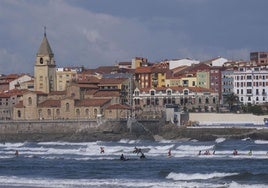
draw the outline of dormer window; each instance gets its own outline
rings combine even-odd
[[[185,89],[183,92],[184,95],[188,95],[189,91],[190,90]]]
[[[155,91],[153,90],[151,90],[150,93],[151,96],[154,96],[155,95]]]
[[[167,95],[171,95],[172,94],[171,90],[167,90]]]
[[[139,96],[139,91],[135,91],[135,96]]]

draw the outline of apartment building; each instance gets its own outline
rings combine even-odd
[[[57,68],[56,71],[57,91],[62,91],[66,90],[67,86],[70,86],[71,83],[76,81],[78,79],[77,76],[78,73],[82,72],[83,68],[81,67],[66,67],[62,68]]]
[[[251,52],[250,55],[250,59],[251,63],[253,63],[255,65],[260,66],[264,66],[268,65],[268,52]]]
[[[234,74],[234,70],[232,69],[228,69],[230,70],[225,70],[221,72],[221,80],[222,84],[220,85],[222,85],[221,92],[222,93],[220,97],[220,101],[222,101],[219,103],[224,104],[225,102],[225,97],[230,94],[234,92],[234,80],[233,76]]]
[[[239,67],[238,70],[237,70],[233,72],[234,86],[234,93],[238,96],[240,101],[244,104],[262,104],[268,102],[267,96],[268,92],[268,70],[267,68],[257,67]]]
[[[178,86],[174,87],[170,87],[148,88],[135,88],[133,95],[133,101],[134,109],[141,109],[144,111],[160,111],[165,109],[166,105],[172,104],[173,105],[178,105],[189,110],[198,111],[216,111],[218,106],[218,93],[211,91],[213,90],[197,87],[187,87]]]

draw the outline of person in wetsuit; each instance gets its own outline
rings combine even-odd
[[[145,159],[146,158],[143,152],[140,157],[140,159]]]
[[[121,154],[120,159],[121,160],[125,161],[126,159],[123,154]]]

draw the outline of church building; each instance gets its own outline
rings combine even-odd
[[[34,68],[34,91],[28,91],[24,93],[20,102],[15,105],[13,109],[13,120],[36,120],[73,119],[95,119],[98,117],[105,117],[105,115],[111,119],[126,118],[129,113],[130,108],[123,105],[115,105],[121,102],[120,96],[122,84],[129,84],[125,82],[129,79],[117,79],[116,87],[114,86],[113,79],[109,79],[109,83],[106,83],[104,90],[102,87],[101,82],[93,86],[89,83],[81,84],[75,82],[71,83],[64,91],[57,91],[57,85],[56,66],[53,53],[49,43],[45,31],[44,36],[36,56]],[[91,96],[87,94],[91,92]]]

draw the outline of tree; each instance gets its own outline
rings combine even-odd
[[[225,97],[225,101],[223,102],[227,103],[230,111],[234,111],[238,109],[233,107],[236,105],[236,107],[239,103],[239,97],[233,93],[229,93],[231,94],[227,94]]]

